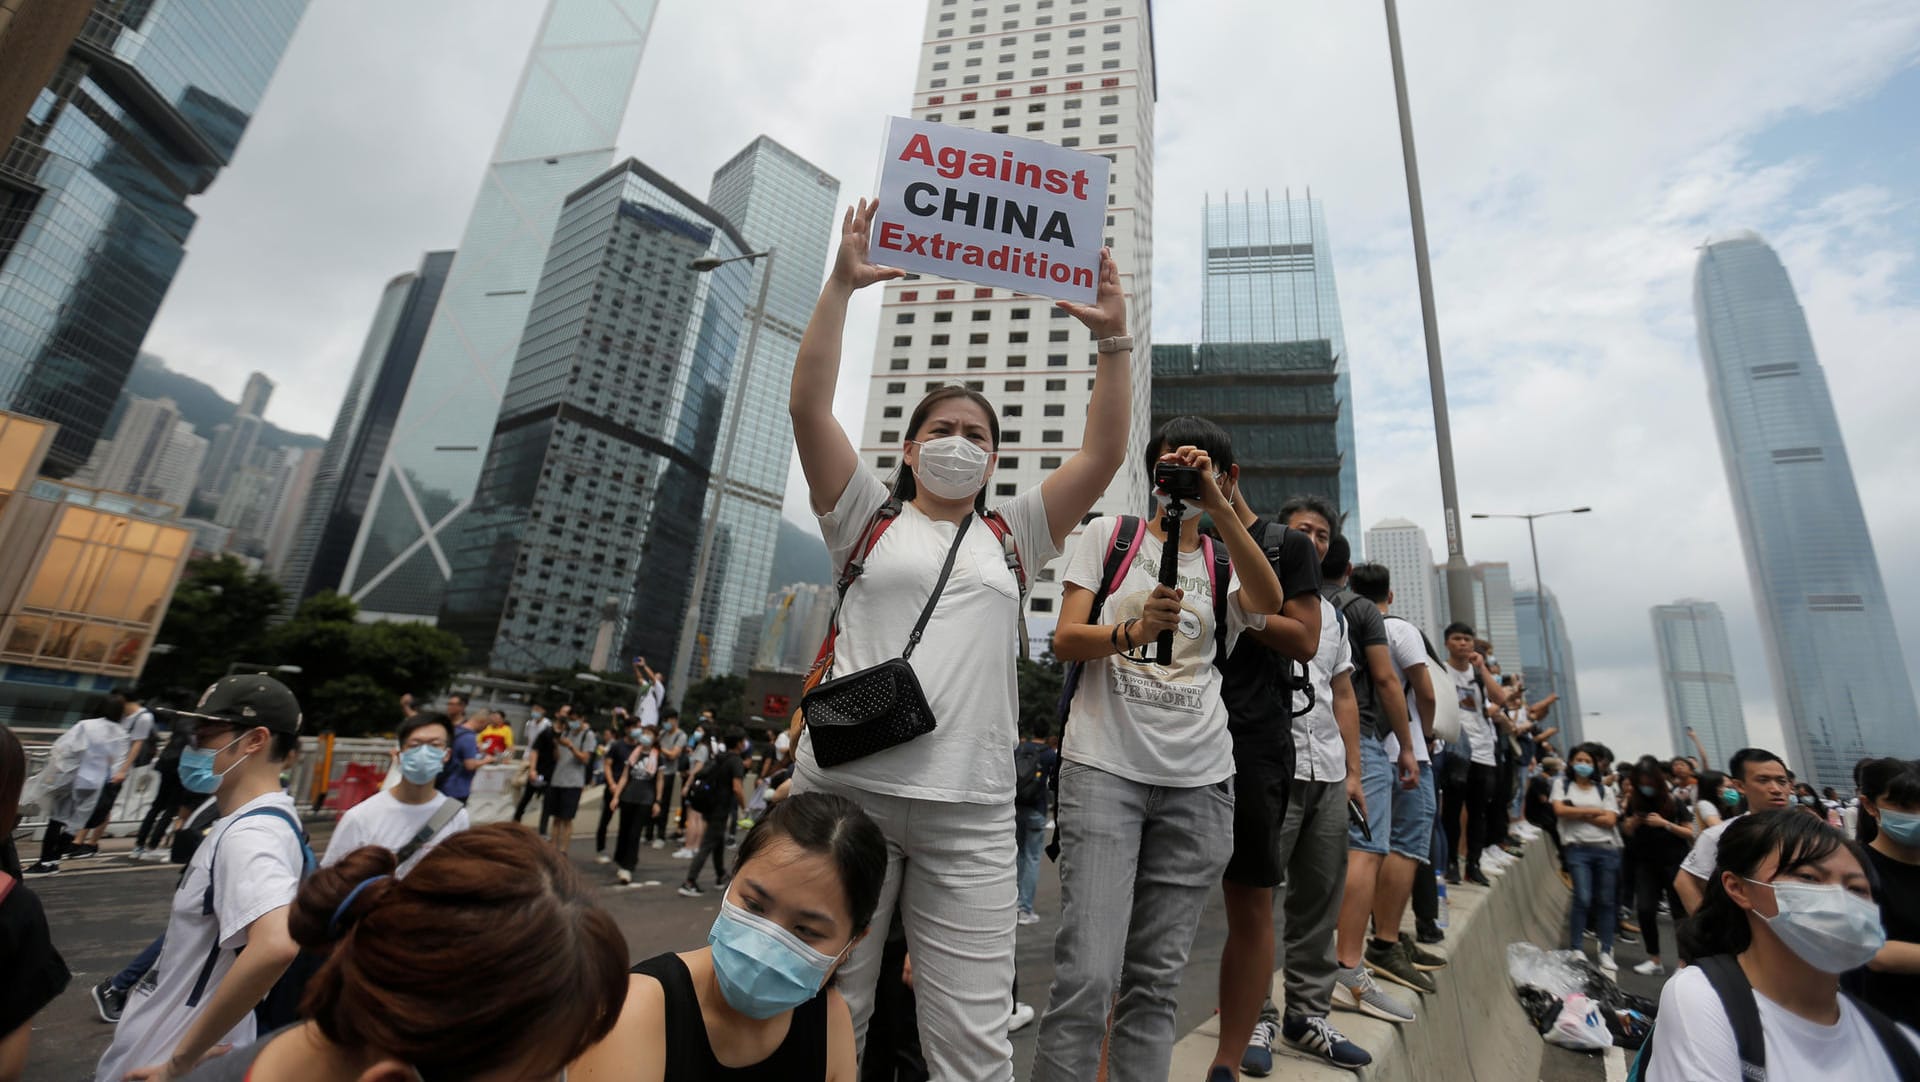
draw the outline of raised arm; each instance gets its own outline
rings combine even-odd
[[[855,290],[879,282],[904,276],[904,271],[874,264],[869,257],[869,237],[878,202],[862,199],[844,215],[840,246],[833,269],[821,293],[798,350],[791,381],[789,410],[794,436],[814,511],[823,514],[833,509],[859,465],[856,449],[833,414],[833,400],[838,376],[847,305]]]
[[[1124,461],[1127,448],[1132,393],[1131,366],[1132,349],[1100,353],[1080,451],[1054,470],[1041,485],[1050,527],[1056,546],[1061,546],[1109,484]],[[1102,249],[1096,303],[1090,306],[1064,301],[1056,304],[1087,326],[1097,340],[1122,336],[1128,334],[1124,299],[1117,267],[1109,249]]]

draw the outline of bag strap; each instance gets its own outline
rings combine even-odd
[[[1201,540],[1209,565],[1209,579],[1213,598],[1215,650],[1214,662],[1216,666],[1225,664],[1227,653],[1227,625],[1229,592],[1232,576],[1230,555],[1224,543],[1216,543],[1211,535],[1201,534]]]
[[[949,580],[951,572],[965,537],[975,517],[970,513],[959,523],[938,579],[901,655],[902,660],[909,660],[920,641],[926,627]]]
[[[1002,546],[1006,566],[1015,575],[1019,597],[1023,603],[1028,593],[1029,585],[1025,569],[1012,535],[1010,525],[998,510],[987,513],[984,517],[985,522]]]
[[[1765,1082],[1766,1075],[1764,1033],[1752,987],[1735,957],[1730,955],[1716,955],[1695,961],[1702,970],[1720,999],[1732,1029],[1744,1082]]]
[[[829,623],[829,627],[810,670],[807,685],[809,689],[831,662],[838,631],[838,617],[849,589],[864,572],[865,561],[877,547],[881,537],[901,512],[903,503],[896,497],[890,496],[870,517],[836,581],[837,598]]]
[[[443,798],[443,803],[415,835],[395,853],[396,865],[403,865],[454,819],[463,806],[451,798]]]
[[[1842,995],[1858,1010],[1880,1041],[1895,1069],[1895,1076],[1904,1079],[1920,1079],[1920,1053],[1894,1020],[1870,1004],[1843,991]]]
[[[318,863],[308,843],[306,832],[295,817],[283,809],[275,807],[265,807],[242,813],[229,825],[228,831],[241,820],[258,816],[269,816],[278,818],[292,827],[301,848],[303,862],[302,877],[312,872]],[[187,1000],[187,1007],[198,1007],[221,953],[217,929],[213,944]],[[223,839],[227,831],[223,831],[215,840],[208,866],[208,881],[202,899],[202,916],[211,916],[214,912],[214,895],[219,841]]]

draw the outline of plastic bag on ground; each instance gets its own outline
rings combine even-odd
[[[1553,1026],[1545,1034],[1546,1040],[1559,1046],[1581,1051],[1602,1051],[1612,1046],[1614,1038],[1604,1019],[1601,1006],[1583,994],[1575,993],[1565,997],[1561,1011]]]
[[[1583,958],[1575,951],[1548,951],[1531,943],[1519,942],[1510,944],[1506,950],[1510,978],[1517,987],[1536,987],[1561,998],[1586,992],[1587,980],[1575,962]]]
[[[1542,989],[1530,986],[1521,986],[1517,990],[1522,1007],[1537,1032],[1544,1034],[1556,1021],[1562,1006],[1561,999]]]

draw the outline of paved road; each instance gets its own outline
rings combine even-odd
[[[68,862],[60,874],[31,882],[46,906],[55,939],[75,977],[66,993],[38,1017],[27,1082],[74,1082],[87,1079],[113,1033],[95,1014],[87,989],[118,969],[164,928],[167,904],[178,870],[164,865],[136,865],[117,856]],[[613,883],[613,868],[593,863],[591,836],[575,841],[574,862],[591,881],[604,884],[602,899],[625,933],[633,960],[701,945],[720,905],[716,894],[688,900],[673,893],[687,866],[664,851],[644,850],[635,886],[622,889]],[[1176,1031],[1188,1033],[1212,1015],[1226,920],[1217,895],[1200,927],[1180,998]],[[1017,971],[1021,999],[1043,1009],[1052,973],[1052,942],[1058,926],[1058,886],[1056,877],[1043,872],[1037,907],[1043,922],[1018,930]],[[1549,1049],[1541,1071],[1542,1082],[1585,1082],[1608,1078],[1602,1057]],[[1016,1078],[1029,1078],[1038,1030],[1037,1023],[1014,1036]],[[1625,985],[1631,991],[1657,998],[1659,981],[1625,973]],[[1625,967],[1641,960],[1638,948],[1622,945],[1617,955]],[[328,826],[315,824],[315,848],[323,850]],[[1497,1009],[1519,1009],[1511,1000]]]

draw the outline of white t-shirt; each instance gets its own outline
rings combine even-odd
[[[774,745],[777,758],[784,758],[790,750],[792,742],[790,732],[782,730],[776,737]]]
[[[1731,824],[1744,816],[1733,816],[1700,834],[1682,865],[1683,871],[1704,882],[1711,880],[1717,861],[1717,848],[1720,837]]]
[[[639,704],[640,722],[642,726],[657,726],[661,707],[664,700],[664,685],[659,681],[654,681],[642,694]]]
[[[1421,633],[1415,626],[1403,619],[1389,617],[1384,620],[1389,642],[1389,653],[1396,675],[1404,685],[1407,673],[1426,666],[1427,656]],[[1430,762],[1430,755],[1427,749],[1423,723],[1413,691],[1409,687],[1406,697],[1413,751],[1418,762]],[[1383,745],[1389,762],[1396,761],[1400,750],[1397,736],[1388,730]],[[1445,705],[1438,699],[1436,690],[1436,710]]]
[[[1015,789],[1013,750],[1018,740],[1017,645],[1021,611],[1018,583],[992,530],[976,519],[970,527],[946,587],[911,662],[938,725],[934,731],[909,742],[831,769],[836,783],[879,794],[938,801],[995,804],[1011,803]],[[832,677],[845,676],[901,656],[943,566],[958,524],[932,521],[909,503],[883,534],[860,579],[849,589],[840,617]],[[886,486],[864,465],[855,472],[834,509],[819,518],[834,568],[843,568],[873,514],[889,498]],[[1007,523],[1024,569],[1030,577],[1059,555],[1037,485],[997,508]],[[801,735],[796,762],[801,780],[826,776],[813,760],[811,732]]]
[[[532,755],[531,748],[537,737],[552,727],[551,718],[543,714],[538,716],[530,716],[524,724],[522,744],[528,749],[527,754],[530,759]]]
[[[450,798],[439,794],[422,804],[403,804],[389,789],[367,798],[347,811],[338,821],[321,864],[330,866],[361,846],[376,845],[396,852],[408,844]],[[397,869],[401,876],[409,872],[430,849],[453,834],[468,828],[471,823],[463,807],[426,843]]]
[[[1180,627],[1174,632],[1170,666],[1157,665],[1157,642],[1147,641],[1130,654],[1103,657],[1084,664],[1063,741],[1062,757],[1145,785],[1190,788],[1222,782],[1235,774],[1227,710],[1220,693],[1225,678],[1215,663],[1214,595],[1205,545],[1179,556],[1178,587],[1183,593]],[[1164,545],[1145,529],[1125,576],[1088,623],[1115,624],[1139,617],[1156,585]],[[1072,545],[1062,580],[1093,592],[1099,590],[1108,550],[1121,519],[1109,516],[1089,523]],[[1238,580],[1229,573],[1226,650],[1230,653],[1246,626],[1264,627],[1264,617],[1249,617],[1238,601]]]
[[[1459,714],[1463,741],[1468,747],[1472,764],[1491,767],[1497,765],[1495,744],[1498,734],[1493,722],[1484,712],[1485,700],[1471,665],[1464,671],[1454,667],[1449,658],[1447,668],[1454,681],[1456,705]]]
[[[1321,598],[1321,630],[1317,651],[1308,668],[1313,695],[1312,708],[1292,719],[1292,733],[1296,748],[1296,780],[1342,782],[1346,777],[1346,750],[1333,709],[1332,679],[1339,674],[1353,672],[1350,648],[1335,609],[1326,599]]]
[[[1618,812],[1617,794],[1596,779],[1591,786],[1580,785],[1564,776],[1554,780],[1551,798],[1554,802],[1563,802],[1579,808],[1603,809]],[[1563,818],[1557,822],[1563,844],[1618,847],[1620,843],[1616,830],[1611,827],[1603,827],[1585,819]]]
[[[284,791],[260,796],[218,821],[195,852],[173,896],[163,949],[156,963],[157,982],[150,990],[142,983],[130,994],[112,1044],[97,1066],[97,1082],[117,1082],[129,1071],[168,1060],[201,1008],[205,1007],[234,964],[236,949],[246,944],[248,927],[261,916],[292,903],[305,867],[299,840],[288,823],[274,815],[241,816],[258,808],[275,807],[294,815],[294,802]],[[216,941],[222,948],[198,1007],[187,1007],[187,1000]],[[256,1038],[255,1018],[250,1011],[218,1043],[246,1046]],[[214,854],[218,854],[213,915],[201,913]]]
[[[1881,1042],[1862,1015],[1843,995],[1840,1000],[1840,1020],[1832,1026],[1818,1024],[1786,1010],[1755,990],[1755,999],[1763,1030],[1767,1077],[1785,1080],[1828,1078],[1848,1082],[1901,1082]],[[1702,969],[1690,966],[1670,978],[1661,993],[1658,1020],[1646,1073],[1647,1082],[1743,1082],[1733,1029],[1725,1008]],[[1920,1037],[1903,1025],[1904,1035],[1919,1048]]]
[[[130,717],[122,720],[128,731],[129,742],[151,741],[155,725],[155,718],[151,710],[142,707]]]
[[[1693,809],[1696,823],[1701,825],[1704,830],[1718,825],[1718,821],[1723,818],[1723,810],[1714,806],[1711,802],[1704,800],[1695,801]]]

